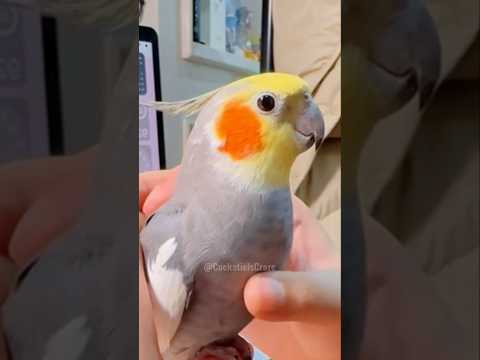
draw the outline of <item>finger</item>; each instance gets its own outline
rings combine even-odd
[[[74,223],[77,219],[78,213],[81,203],[74,198],[70,199],[72,206],[66,209],[61,199],[53,199],[48,196],[32,205],[19,222],[12,236],[9,246],[9,256],[15,263],[21,267],[28,263],[34,258],[51,242],[66,232]]]
[[[0,307],[4,303],[9,294],[10,289],[12,288],[12,284],[14,283],[17,269],[11,260],[5,257],[0,256]]]
[[[22,216],[28,207],[29,203],[29,199],[18,191],[12,190],[10,186],[1,182],[0,185],[0,255],[4,256],[8,256],[8,250],[11,238]]]
[[[0,256],[0,307],[5,302],[9,294],[9,292],[15,279],[16,272],[16,268],[10,259]],[[5,343],[5,337],[0,335],[0,359],[8,359],[7,354],[7,349]],[[0,316],[0,324],[1,322],[1,314]]]
[[[21,211],[12,211],[11,209],[5,210],[0,209],[0,256],[9,256],[9,246],[11,239],[13,233],[22,215]]]
[[[139,201],[138,205],[140,210],[142,209],[145,201],[147,197],[153,189],[156,184],[161,183],[164,179],[166,175],[166,171],[153,171],[149,172],[145,172],[139,175]]]
[[[338,321],[340,314],[340,273],[336,271],[296,272],[279,271],[255,275],[247,282],[244,292],[244,299],[248,310],[255,317],[263,320],[274,321],[296,321],[307,322]]]
[[[168,170],[155,171],[151,171],[142,173],[139,177],[139,203],[138,201],[139,210],[143,209],[145,201],[149,196],[152,191],[158,186],[164,183],[173,183],[180,167],[176,167]]]
[[[332,240],[312,211],[298,198],[294,195],[293,202],[294,226],[293,241],[287,270],[300,271],[316,270],[320,271],[340,268],[340,256],[334,245]]]
[[[141,210],[147,217],[154,212],[170,198],[173,192],[174,185],[171,183],[166,183],[162,185],[155,187],[149,194],[145,201]]]

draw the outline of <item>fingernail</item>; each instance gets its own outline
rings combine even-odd
[[[266,297],[273,303],[270,305],[282,305],[285,301],[286,296],[285,289],[282,283],[274,278],[269,278],[265,277],[261,280],[265,283],[264,286],[264,290],[266,293]]]

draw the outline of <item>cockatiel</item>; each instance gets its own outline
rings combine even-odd
[[[282,269],[286,263],[292,240],[292,207],[289,179],[291,167],[297,155],[314,145],[318,147],[322,141],[324,125],[320,110],[313,101],[307,85],[301,78],[292,75],[276,73],[266,73],[246,78],[194,99],[172,103],[155,103],[157,110],[190,115],[200,111],[187,143],[174,194],[171,199],[146,220],[146,224],[139,237],[143,251],[145,270],[154,309],[154,319],[158,334],[158,345],[164,360],[190,360],[209,355],[228,360],[242,358],[240,351],[226,350],[219,345],[236,336],[252,319],[244,304],[243,290],[247,280],[262,269]]]

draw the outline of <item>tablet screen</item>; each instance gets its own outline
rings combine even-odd
[[[156,72],[160,71],[156,66],[155,55],[156,47],[153,41],[149,41],[140,37],[139,44],[139,58],[138,60],[139,68],[138,76],[139,82],[139,168],[140,172],[156,170],[164,167],[163,132],[160,113],[157,119],[157,111],[143,104],[145,104],[155,100],[159,100],[159,89],[156,88],[159,86],[158,75]],[[140,33],[142,36],[142,29]]]
[[[43,37],[43,20],[36,12],[21,6],[7,4],[0,3],[0,163],[36,157],[48,156],[49,152],[49,141],[47,109],[47,95],[44,58]],[[48,71],[53,72],[57,70],[49,67]]]

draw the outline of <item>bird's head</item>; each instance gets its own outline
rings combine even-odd
[[[320,145],[324,134],[324,122],[319,109],[313,100],[307,84],[301,78],[292,75],[276,73],[266,73],[245,78],[197,98],[181,102],[156,106],[163,110],[191,113],[200,110],[191,138],[194,145],[196,136],[206,137],[212,151],[225,171],[231,171],[245,180],[259,184],[276,187],[288,185],[288,180],[291,167],[297,155],[311,147]]]

